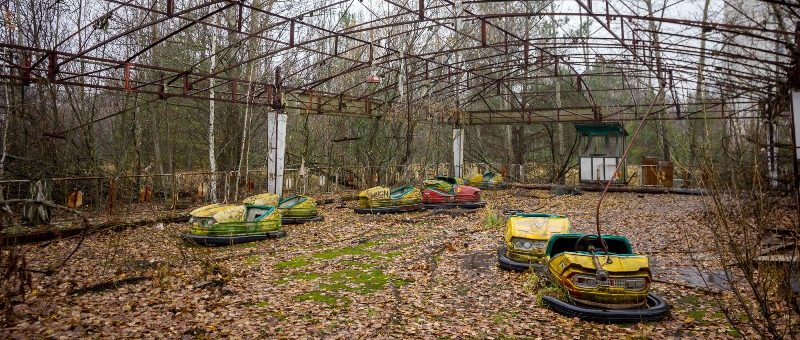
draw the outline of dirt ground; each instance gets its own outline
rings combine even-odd
[[[545,191],[510,189],[483,192],[489,207],[455,216],[426,212],[371,216],[353,214],[351,201],[346,208],[335,204],[320,206],[324,222],[285,226],[286,238],[222,248],[208,248],[184,245],[177,236],[188,227],[184,224],[159,224],[87,236],[69,262],[54,275],[33,274],[33,290],[24,301],[14,306],[14,316],[4,316],[6,327],[0,330],[1,338],[55,337],[60,338],[161,337],[208,338],[506,338],[725,338],[739,336],[716,306],[722,295],[707,289],[690,288],[698,277],[723,284],[702,275],[714,259],[705,251],[709,240],[697,219],[703,208],[702,197],[669,195],[609,194],[602,210],[604,232],[629,237],[636,252],[649,254],[656,281],[651,290],[669,300],[672,315],[662,322],[614,325],[587,322],[561,316],[539,305],[543,289],[537,285],[534,274],[509,272],[497,268],[496,252],[504,226],[502,211],[509,209],[567,214],[577,232],[592,232],[598,193],[552,197]],[[44,268],[60,261],[82,241],[80,237],[25,246],[28,268]],[[501,216],[497,222],[491,220],[494,214]]]

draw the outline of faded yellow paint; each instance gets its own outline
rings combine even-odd
[[[519,216],[515,215],[510,217],[507,221],[504,235],[504,239],[508,250],[506,256],[515,261],[530,263],[544,263],[546,259],[545,256],[545,249],[550,236],[557,233],[565,233],[570,232],[571,228],[570,220],[566,217],[557,215],[551,216]],[[519,238],[534,241],[536,245],[529,249],[518,249],[512,242],[512,238]]]
[[[234,208],[238,205],[232,204],[210,204],[212,205],[207,205],[196,209],[190,212],[191,217],[199,217],[206,218],[213,217],[216,213],[227,210],[231,208]]]
[[[631,290],[611,284],[600,284],[593,288],[577,286],[573,281],[573,277],[578,274],[595,277],[597,270],[591,254],[586,253],[565,252],[557,255],[548,262],[548,269],[553,281],[565,287],[572,299],[585,304],[602,308],[619,309],[636,308],[645,304],[651,281],[648,257],[639,255],[609,255],[610,264],[605,255],[597,255],[599,261],[603,270],[608,271],[608,283],[628,279],[645,279],[645,285],[642,289]]]
[[[410,186],[406,186],[394,190],[402,189],[407,190],[400,195],[392,196],[392,190],[387,187],[378,186],[361,191],[358,196],[359,200],[359,206],[363,208],[369,208],[393,206],[399,206],[419,204],[421,203],[421,191],[417,188],[413,188]]]
[[[279,197],[277,194],[267,193],[260,194],[248,197],[241,202],[246,205],[256,205],[273,206],[277,206],[279,202]]]
[[[568,233],[571,229],[571,224],[569,219],[564,216],[552,217],[536,217],[512,216],[507,220],[505,236],[506,242],[510,242],[511,237],[517,237],[535,240],[549,240],[550,236],[556,233]]]

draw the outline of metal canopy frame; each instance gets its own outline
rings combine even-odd
[[[217,101],[269,107],[273,94],[272,79],[247,79],[242,75],[246,67],[283,66],[287,71],[284,80],[288,111],[360,117],[384,116],[403,105],[429,105],[433,112],[422,119],[441,124],[525,124],[547,122],[620,121],[637,120],[643,113],[632,103],[615,102],[607,97],[626,92],[632,102],[664,85],[669,95],[652,119],[750,119],[764,116],[764,103],[785,100],[787,89],[798,83],[798,40],[800,29],[790,24],[799,19],[800,5],[789,0],[755,2],[781,13],[785,20],[765,24],[724,0],[717,2],[741,19],[736,22],[717,20],[699,21],[673,15],[682,1],[667,1],[665,7],[645,14],[628,0],[560,0],[558,11],[547,1],[365,0],[326,0],[276,3],[272,6],[255,5],[252,0],[82,0],[82,5],[90,9],[83,24],[64,22],[60,40],[49,45],[15,37],[7,17],[0,62],[0,81],[22,87],[38,84],[84,87],[148,95],[154,100],[174,98],[208,100],[212,78]],[[207,52],[184,66],[150,57],[154,48],[204,35],[209,29],[227,33],[228,41],[221,44],[216,54],[236,59],[215,70],[207,70]],[[557,18],[578,18],[595,28],[582,36],[569,35],[564,26],[552,26],[556,35],[542,36],[512,28],[521,22],[542,24]],[[534,82],[560,82],[563,93],[583,102],[580,106],[558,107],[548,101],[554,91],[528,88]],[[77,0],[52,1],[53,12],[73,8]],[[371,70],[387,80],[379,85],[364,84],[364,78]],[[694,95],[702,62],[703,99]],[[130,41],[141,40],[146,32],[156,32],[150,39],[130,50]],[[340,25],[346,15],[359,16],[348,25]],[[15,13],[14,2],[5,2],[6,13]],[[616,87],[608,84],[616,80],[622,83]],[[256,52],[246,53],[245,49],[256,47]],[[256,30],[246,29],[254,21]]]

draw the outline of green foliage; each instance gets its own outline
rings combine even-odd
[[[541,288],[547,284],[547,281],[543,278],[534,270],[528,270],[523,277],[523,290],[528,293],[532,293],[537,291]]]
[[[484,213],[483,226],[488,229],[497,228],[502,226],[503,220],[494,210],[491,205],[487,204],[484,209]]]
[[[564,301],[568,301],[569,297],[568,293],[564,287],[557,285],[553,284],[549,284],[539,289],[536,293],[536,299],[537,305],[544,307],[543,300],[543,296],[551,296],[559,299]]]

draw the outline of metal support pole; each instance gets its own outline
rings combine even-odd
[[[454,171],[453,176],[456,177],[462,177],[463,173],[463,148],[464,128],[453,128],[453,167]]]
[[[768,175],[771,189],[777,188],[778,184],[778,178],[777,155],[775,150],[777,137],[776,125],[773,118],[770,116],[766,123],[768,142],[767,158],[768,170]]]
[[[283,99],[283,92],[280,67],[276,67],[275,74],[275,91],[272,104],[274,110],[268,113],[268,134],[269,150],[267,163],[268,165],[268,192],[282,195],[284,180],[286,128],[288,117],[284,110],[285,106]]]
[[[798,157],[800,157],[800,152],[798,152],[798,143],[800,140],[800,118],[800,91],[796,90],[792,90],[790,93],[791,99],[792,121],[792,126],[793,160],[794,184],[794,189],[797,202],[798,215],[800,215],[800,176],[798,166]]]
[[[284,160],[285,152],[286,128],[288,115],[280,111],[272,111],[268,113],[268,137],[269,141],[268,168],[268,192],[282,195],[284,171],[285,159]]]

